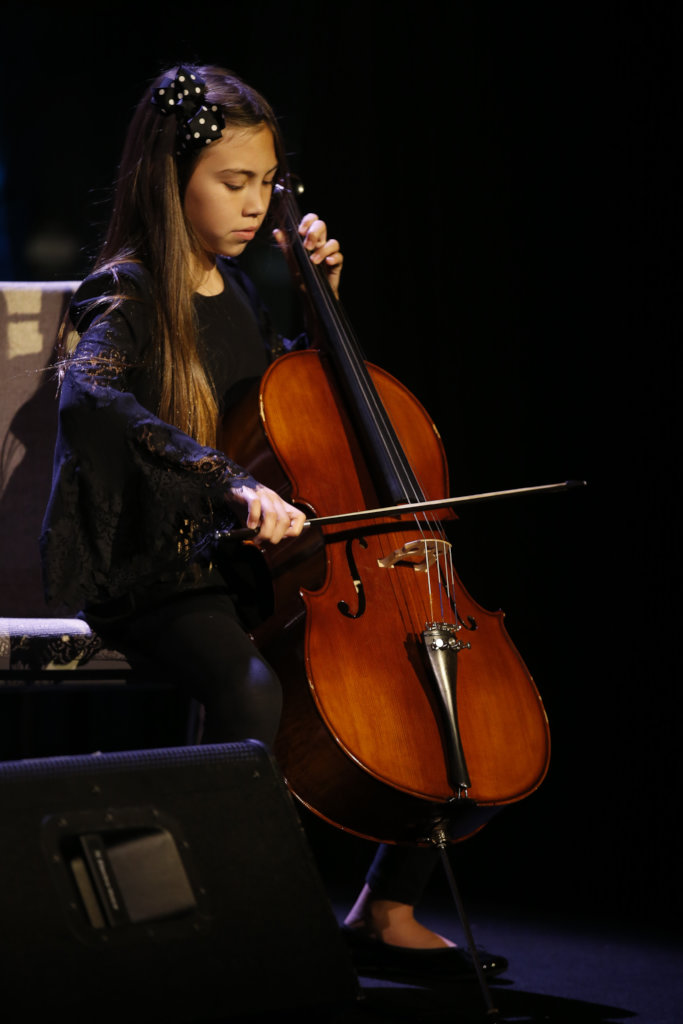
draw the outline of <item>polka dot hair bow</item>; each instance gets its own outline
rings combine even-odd
[[[198,149],[220,137],[225,120],[218,106],[214,104],[207,106],[205,102],[205,83],[199,76],[180,66],[175,78],[165,78],[153,94],[152,101],[164,116],[174,114],[178,120],[177,139],[177,155]]]

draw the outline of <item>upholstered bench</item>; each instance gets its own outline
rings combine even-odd
[[[48,682],[56,678],[78,675],[80,669],[89,666],[88,671],[79,673],[84,679],[92,673],[99,677],[102,672],[112,673],[111,680],[123,682],[130,669],[122,654],[104,649],[99,638],[86,623],[76,618],[54,618],[0,617],[0,686],[16,686],[34,682]]]
[[[78,282],[0,282],[0,693],[112,688],[133,684],[144,689],[168,686],[151,672],[134,671],[121,653],[108,649],[86,623],[78,618],[59,618],[51,615],[43,600],[38,543],[42,518],[49,494],[57,412],[57,387],[52,363],[58,327]],[[197,714],[193,706],[188,736],[196,729]]]

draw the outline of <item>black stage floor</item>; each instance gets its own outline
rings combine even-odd
[[[637,1024],[679,1024],[683,1019],[683,942],[644,926],[629,931],[619,920],[598,923],[582,917],[569,921],[538,913],[526,917],[523,912],[500,915],[468,909],[475,940],[490,951],[504,955],[510,960],[510,971],[489,983],[490,997],[498,1014],[487,1014],[487,1007],[477,983],[429,985],[359,976],[360,998],[354,1007],[305,1010],[293,1009],[254,1018],[259,1021],[317,1021],[334,1024],[461,1024],[489,1020],[522,1024],[618,1024],[629,1020]],[[420,915],[425,924],[460,941],[458,919],[447,907],[427,904]],[[341,920],[346,902],[335,901],[334,909]]]

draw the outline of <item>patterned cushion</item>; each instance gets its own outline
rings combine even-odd
[[[104,647],[101,639],[81,619],[0,617],[0,684],[14,673],[52,673],[82,671],[91,678],[102,673],[119,675],[122,681],[134,671],[121,653]]]

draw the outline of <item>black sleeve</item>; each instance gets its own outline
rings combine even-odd
[[[46,598],[50,604],[77,609],[85,602],[108,601],[145,582],[179,574],[190,562],[209,553],[215,530],[235,525],[229,502],[233,487],[256,482],[220,451],[202,446],[185,433],[158,418],[137,397],[145,381],[144,358],[149,339],[150,303],[142,281],[125,281],[126,296],[120,297],[121,281],[100,278],[99,283],[90,278],[74,297],[73,320],[83,332],[66,370],[60,393],[58,430],[51,494],[44,521],[41,542]],[[115,302],[92,302],[93,292],[96,298],[119,295]]]

